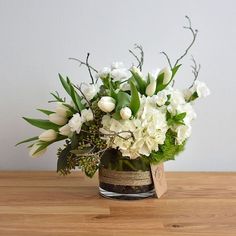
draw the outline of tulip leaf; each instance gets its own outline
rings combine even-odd
[[[46,148],[48,147],[46,146],[48,146],[53,142],[43,142],[43,141],[39,143],[38,146],[39,146],[37,150],[36,148],[36,151],[31,155],[34,155],[43,150]]]
[[[173,69],[172,67],[172,76],[171,81],[175,75],[182,64],[178,64],[180,65],[176,65]]]
[[[47,115],[49,115],[55,113],[55,112],[43,109],[36,109],[39,111]]]
[[[61,82],[62,85],[68,94],[71,96],[71,91],[70,86],[66,80],[60,75],[62,74],[59,74],[59,78]]]
[[[194,101],[194,100],[198,98],[198,95],[196,91],[190,96],[190,99],[189,97],[188,102]]]
[[[130,95],[128,93],[121,91],[117,94],[117,100],[116,111],[120,110],[122,108],[128,106],[129,108],[130,102]]]
[[[85,110],[85,108],[81,101],[82,101],[82,99],[75,90],[72,84],[71,83],[69,84],[70,88],[70,92],[71,90],[70,94],[73,101],[76,107],[79,111],[82,111],[84,108]]]
[[[15,146],[17,146],[21,144],[29,142],[34,141],[38,139],[38,136],[36,136],[31,138],[30,138],[22,141],[16,144]]]
[[[146,83],[138,73],[131,71],[132,75],[138,86],[139,90],[139,91],[141,94],[145,94],[146,87],[147,85]]]
[[[137,89],[132,81],[130,81],[131,93],[130,110],[131,108],[133,116],[135,116],[137,113],[140,107],[140,100],[139,95]]]
[[[160,73],[162,74],[159,74],[156,80],[156,93],[157,93],[162,90],[165,89],[168,84],[163,84],[164,78],[164,73]]]
[[[58,130],[60,126],[53,123],[48,120],[40,119],[35,119],[23,117],[24,121],[25,120],[32,125],[42,129],[49,130],[47,129],[52,129],[57,131]]]

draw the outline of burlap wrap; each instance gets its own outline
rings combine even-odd
[[[152,180],[151,173],[150,171],[118,171],[106,169],[104,168],[100,168],[99,171],[99,181],[104,183],[116,185],[131,186],[139,186],[148,185],[152,184]]]

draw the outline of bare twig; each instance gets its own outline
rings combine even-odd
[[[168,53],[166,53],[163,51],[159,53],[163,54],[165,56],[171,69],[172,69],[172,65],[169,57],[167,54]]]
[[[194,75],[194,79],[192,84],[189,88],[189,89],[193,87],[194,83],[197,79],[201,68],[201,65],[199,64],[197,65],[196,61],[192,55],[192,59],[193,65],[191,66],[193,75]]]
[[[198,30],[197,29],[193,29],[192,26],[190,18],[187,16],[185,16],[188,21],[188,26],[184,26],[183,28],[188,30],[192,33],[192,37],[193,37],[191,42],[188,47],[187,47],[185,51],[176,61],[174,65],[174,67],[178,65],[178,64],[187,54],[190,49],[193,45],[196,39],[198,32]]]
[[[90,68],[88,60],[89,60],[90,53],[87,53],[86,62],[86,63],[89,73],[90,76],[92,81],[92,84],[94,84],[94,80],[93,76],[91,72],[91,68]]]
[[[135,44],[135,45],[134,49],[138,49],[140,52],[140,58],[131,50],[128,51],[134,56],[138,63],[138,66],[137,66],[140,70],[141,71],[142,71],[142,67],[144,62],[144,54],[143,47],[140,45]]]
[[[84,62],[76,58],[68,58],[69,60],[73,60],[78,62],[81,64],[79,66],[83,65],[90,68],[92,70],[96,73],[98,73],[98,70],[97,70],[93,67],[91,65],[87,65],[86,62]]]
[[[134,136],[132,132],[130,131],[122,131],[118,132],[114,132],[106,134],[102,133],[103,135],[107,136],[116,137],[116,136],[122,139],[127,140],[131,138],[135,139],[134,138]],[[132,136],[126,138],[120,135],[124,133],[128,133]]]

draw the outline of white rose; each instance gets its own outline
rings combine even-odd
[[[84,83],[82,84],[83,86],[81,88],[83,93],[88,101],[92,100],[98,92],[99,90],[98,86],[94,84],[88,84]]]
[[[77,114],[74,114],[72,118],[70,120],[68,124],[71,129],[71,131],[75,132],[79,134],[81,129],[82,123],[82,119],[79,113],[75,113]]]
[[[132,115],[132,112],[130,108],[129,107],[125,107],[121,109],[120,112],[121,118],[125,120],[129,119]]]
[[[43,141],[48,142],[55,140],[57,137],[57,133],[52,129],[50,129],[45,131],[39,135],[39,140]]]
[[[157,95],[154,96],[154,100],[155,102],[158,106],[162,106],[166,103],[168,99],[166,91],[163,90],[159,92],[158,91]]]
[[[98,78],[105,78],[110,74],[111,70],[109,67],[105,67],[99,71],[97,75]]]
[[[56,113],[53,113],[49,115],[49,121],[58,125],[63,125],[67,123],[67,118],[63,116],[61,116]]]
[[[164,77],[163,82],[164,85],[168,84],[170,81],[172,76],[172,72],[169,67],[166,67],[162,69],[159,73],[159,75],[163,73],[164,73]]]
[[[146,87],[146,91],[145,92],[147,96],[151,96],[154,95],[154,94],[156,90],[156,80],[155,79],[151,77],[149,85]]]
[[[110,112],[114,110],[116,101],[112,97],[106,96],[105,96],[101,98],[98,103],[98,107],[103,111],[106,112]]]
[[[176,141],[178,145],[182,144],[186,139],[190,137],[191,133],[191,126],[187,125],[182,125],[178,126],[176,130],[177,134]]]
[[[67,117],[69,113],[70,114],[71,113],[69,108],[63,105],[62,103],[58,103],[56,108],[55,111],[57,115],[58,113],[58,115],[63,117]]]
[[[199,98],[204,97],[208,97],[206,96],[210,95],[210,91],[206,84],[203,82],[196,80],[194,83],[193,89],[197,92]]]
[[[30,149],[29,154],[31,157],[38,157],[42,155],[46,152],[47,148],[44,149],[36,153],[35,152],[39,149],[41,145],[39,143],[35,143]]]
[[[71,137],[73,132],[71,131],[71,127],[67,124],[63,126],[59,129],[59,132],[61,135]]]
[[[120,81],[124,80],[128,77],[128,73],[127,69],[122,68],[120,69],[115,69],[111,71],[111,77],[112,77],[114,81]]]
[[[93,120],[93,111],[92,113],[91,109],[85,109],[81,111],[81,117],[83,122],[87,122]]]
[[[113,62],[111,66],[111,68],[112,70],[117,69],[124,68],[124,66],[123,62]]]

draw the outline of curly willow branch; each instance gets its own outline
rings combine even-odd
[[[192,55],[192,59],[193,65],[191,66],[193,75],[194,75],[194,79],[192,84],[189,88],[189,89],[193,87],[194,83],[197,79],[201,68],[201,65],[199,64],[197,65],[196,61]]]
[[[134,56],[138,63],[138,66],[137,66],[140,70],[141,72],[142,70],[142,69],[144,61],[144,54],[143,47],[140,45],[135,44],[135,45],[134,49],[138,49],[140,52],[140,58],[131,50],[128,51]]]

